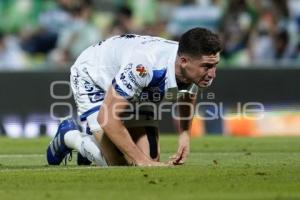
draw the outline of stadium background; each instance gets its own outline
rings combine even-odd
[[[131,33],[154,35],[176,40],[184,31],[196,26],[206,27],[219,33],[224,42],[224,48],[216,79],[211,89],[199,92],[199,102],[208,102],[198,110],[193,125],[192,133],[196,136],[204,134],[218,134],[256,136],[261,135],[300,135],[300,93],[298,88],[300,71],[300,2],[296,0],[265,0],[261,1],[249,0],[198,0],[194,1],[166,0],[142,0],[138,1],[106,0],[93,1],[83,0],[47,0],[43,1],[35,0],[0,0],[0,133],[12,137],[36,137],[45,134],[51,136],[55,133],[59,118],[74,113],[74,106],[68,83],[69,69],[73,61],[83,49],[94,43],[116,34]],[[258,102],[264,105],[264,112],[253,112],[254,108],[247,115],[253,118],[238,116],[238,105],[244,105],[250,102]],[[171,132],[170,124],[175,123],[167,114],[163,119],[165,123],[161,123],[163,132]],[[204,116],[209,116],[216,111],[215,107],[208,103],[216,103],[218,115],[222,112],[226,118],[217,117],[210,120],[203,120]],[[254,118],[263,115],[261,119]]]

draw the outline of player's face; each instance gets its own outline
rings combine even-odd
[[[183,56],[179,57],[181,64],[182,81],[188,83],[194,83],[200,87],[206,87],[210,86],[213,80],[216,76],[216,65],[219,63],[220,57],[219,53],[218,53],[214,55],[203,55],[202,57],[198,58],[187,56]]]

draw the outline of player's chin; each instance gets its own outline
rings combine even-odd
[[[205,88],[209,87],[211,85],[211,81],[204,81],[202,82],[201,82],[197,84],[199,86],[197,87]]]

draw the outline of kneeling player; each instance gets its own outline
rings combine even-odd
[[[179,107],[179,114],[183,117],[190,116],[197,89],[196,85],[200,87],[209,87],[216,75],[216,66],[219,61],[219,53],[221,49],[221,44],[218,36],[207,29],[195,28],[186,32],[181,38],[179,43],[161,38],[148,36],[130,35],[115,36],[88,48],[80,55],[71,69],[71,84],[77,106],[80,119],[85,125],[81,124],[87,134],[82,134],[74,121],[66,120],[61,123],[57,133],[47,149],[47,159],[49,164],[55,165],[60,164],[64,157],[74,149],[78,151],[83,157],[101,166],[112,165],[165,166],[165,164],[159,161],[159,151],[158,126],[153,114],[154,110],[147,107],[139,108],[139,104],[146,102],[158,105],[167,92],[173,91],[177,92],[181,91],[193,95],[183,95],[178,101],[189,103]],[[179,146],[177,152],[170,163],[175,164],[180,164],[184,163],[189,153],[189,136],[188,132],[190,120],[180,120]],[[124,120],[123,115],[130,115],[132,110],[127,108],[133,108],[134,113],[138,116],[137,120]]]

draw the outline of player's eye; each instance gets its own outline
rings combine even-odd
[[[214,64],[206,63],[205,63],[201,65],[203,66],[201,67],[205,68],[206,72],[207,71],[215,66]]]
[[[208,71],[210,67],[206,65],[200,65],[200,67],[204,69],[206,71]]]
[[[207,70],[208,72],[209,68],[205,66],[203,67],[206,72]]]

